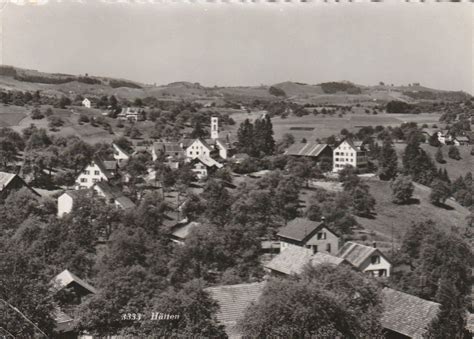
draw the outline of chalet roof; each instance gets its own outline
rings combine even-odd
[[[298,246],[291,246],[283,250],[268,263],[265,267],[272,270],[288,275],[295,274],[301,274],[306,264],[310,264],[316,266],[322,264],[327,264],[338,265],[345,261],[344,259],[336,257],[326,253],[320,252],[313,254],[312,250]]]
[[[185,240],[188,236],[192,229],[196,228],[201,226],[201,223],[197,222],[191,222],[184,225],[177,225],[177,226],[172,233],[172,237],[173,236],[182,240]]]
[[[337,147],[339,147],[343,142],[347,142],[351,147],[357,151],[361,151],[362,150],[363,142],[361,141],[354,141],[348,138],[342,140],[341,141]]]
[[[382,289],[382,303],[384,307],[384,311],[381,318],[381,323],[383,327],[414,339],[421,339],[426,331],[430,323],[436,316],[439,310],[440,304],[419,298],[393,289],[387,288]]]
[[[345,243],[343,247],[340,250],[337,256],[346,260],[350,263],[356,267],[360,267],[361,264],[374,253],[377,253],[381,255],[380,251],[376,248],[371,246],[368,246],[353,242],[350,241]]]
[[[463,141],[468,142],[469,140],[469,138],[465,136],[459,136],[455,138],[455,139],[459,141]]]
[[[115,199],[116,203],[120,205],[123,209],[128,209],[135,208],[136,206],[134,202],[133,204],[133,201],[127,197],[123,195]]]
[[[109,171],[115,171],[117,168],[117,162],[114,160],[103,160],[104,167]]]
[[[326,147],[330,147],[326,144],[321,144],[314,142],[309,142],[305,143],[300,143],[291,145],[285,153],[287,155],[307,156],[310,157],[318,157],[321,153],[322,151],[326,149]]]
[[[0,172],[0,192],[6,187],[7,187],[9,183],[13,180],[16,175],[16,174],[5,172]]]
[[[194,159],[194,161],[198,161],[205,165],[207,167],[212,167],[221,168],[224,166],[218,162],[210,157],[204,156],[200,156]]]
[[[57,289],[57,290],[61,290],[61,289],[66,287],[72,283],[73,282],[74,282],[81,286],[90,292],[96,295],[97,291],[94,287],[78,277],[69,271],[70,270],[65,269],[52,280],[53,283]]]
[[[285,227],[281,228],[277,235],[281,237],[287,238],[298,241],[304,241],[307,237],[312,235],[318,229],[322,228],[323,224],[322,222],[318,222],[312,221],[306,218],[295,218],[289,222]]]
[[[218,321],[225,326],[226,333],[230,338],[238,336],[239,332],[235,327],[237,323],[243,316],[247,307],[251,305],[252,302],[256,302],[262,293],[265,283],[266,282],[255,282],[257,283],[252,283],[232,285],[227,285],[207,288],[205,289],[220,306],[217,316]]]

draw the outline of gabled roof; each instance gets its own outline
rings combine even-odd
[[[78,277],[69,271],[69,270],[66,269],[63,271],[55,277],[52,281],[56,290],[57,291],[58,291],[68,286],[72,283],[74,282],[90,292],[96,295],[97,291],[94,287]]]
[[[98,157],[94,157],[91,162],[97,165],[102,173],[109,179],[111,179],[112,178],[112,174],[111,174],[103,160]],[[86,169],[90,164],[85,167]]]
[[[112,146],[120,152],[124,153],[126,156],[130,156],[130,154],[118,145],[114,143],[112,143]]]
[[[121,206],[121,208],[126,209],[131,209],[136,207],[135,203],[133,203],[133,201],[127,197],[123,195],[121,196],[116,198],[115,200],[117,204]]]
[[[422,339],[424,334],[430,323],[436,317],[441,304],[419,298],[393,289],[387,288],[382,289],[382,302],[384,309],[381,319],[381,323],[383,327],[414,339]]]
[[[310,237],[318,230],[326,226],[321,222],[312,221],[306,218],[295,218],[289,222],[285,227],[281,228],[277,235],[281,237],[287,238],[301,242]]]
[[[172,236],[181,240],[185,240],[188,236],[192,229],[196,228],[201,226],[201,223],[197,222],[191,222],[184,225],[177,225],[172,233]]]
[[[318,157],[321,153],[322,151],[326,149],[326,147],[330,147],[326,144],[321,144],[314,142],[308,142],[306,143],[302,143],[294,144],[289,147],[285,153],[285,155],[295,155],[299,156]]]
[[[204,147],[208,148],[210,150],[214,149],[203,139],[201,138],[196,138],[194,139],[183,139],[183,141],[182,141],[185,148],[187,148],[191,146],[194,142],[199,141],[204,145]]]
[[[465,142],[469,141],[469,138],[465,136],[459,136],[455,138],[456,140],[461,141],[467,141]]]
[[[0,172],[0,192],[6,187],[7,187],[10,182],[15,178],[16,174],[5,172]]]
[[[212,167],[221,168],[224,166],[215,160],[209,157],[201,155],[194,159],[193,158],[193,162],[199,161],[207,167]]]
[[[353,149],[357,151],[361,151],[362,150],[363,142],[361,141],[354,141],[348,138],[341,140],[337,147],[339,147],[343,142],[347,142]]]
[[[375,253],[379,255],[383,255],[378,249],[372,246],[368,246],[353,242],[349,242],[351,241],[345,243],[343,247],[340,250],[337,256],[346,260],[354,266],[358,268],[365,262],[365,260]]]
[[[75,199],[81,196],[84,192],[83,191],[85,190],[66,190],[68,191],[64,191],[61,195],[65,194],[70,196],[71,198]]]
[[[205,289],[220,306],[217,316],[218,321],[225,326],[225,331],[229,337],[235,337],[239,335],[238,330],[234,327],[243,316],[248,306],[250,306],[252,302],[257,302],[265,286],[265,282],[255,282],[257,283],[252,283],[232,285],[227,285],[207,288]]]
[[[312,250],[298,246],[291,246],[283,250],[268,263],[265,267],[272,270],[288,275],[295,274],[301,274],[306,264],[310,264],[314,266],[322,264],[338,265],[344,262],[345,260],[326,253],[320,252],[313,254]]]

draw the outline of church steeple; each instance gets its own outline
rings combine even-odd
[[[218,131],[218,117],[211,117],[211,139],[217,139],[219,138]]]

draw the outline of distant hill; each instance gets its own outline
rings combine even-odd
[[[463,92],[445,91],[427,88],[418,84],[410,86],[390,86],[386,85],[364,86],[345,81],[328,82],[314,85],[296,82],[285,82],[267,86],[229,87],[206,87],[196,83],[181,81],[159,86],[140,83],[135,81],[89,75],[76,75],[53,73],[48,73],[9,66],[0,66],[0,89],[9,90],[32,91],[39,90],[48,95],[66,95],[71,96],[79,94],[85,96],[115,95],[124,99],[151,97],[167,100],[225,99],[231,101],[250,102],[254,100],[288,100],[304,104],[345,104],[369,102],[384,103],[393,100],[399,100],[407,102],[465,100],[472,97],[468,94]],[[270,86],[283,90],[286,96],[276,96],[269,93]]]

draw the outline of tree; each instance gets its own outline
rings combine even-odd
[[[390,138],[386,138],[383,143],[380,153],[379,160],[379,175],[382,180],[391,180],[396,177],[398,164],[398,159],[397,155]]]
[[[181,337],[195,338],[199,337],[214,338],[225,337],[224,327],[218,323],[216,316],[219,306],[204,289],[205,283],[201,280],[193,280],[184,284],[182,288],[170,287],[151,302],[151,306],[148,313],[151,314],[157,310],[165,314],[176,315],[178,319],[173,319],[170,321],[154,321],[152,320],[142,323],[143,334],[152,335],[159,333],[160,336],[167,337],[172,337],[176,336]]]
[[[278,97],[279,96],[285,97],[286,95],[286,94],[283,89],[276,87],[272,86],[269,88],[269,92],[270,94]]]
[[[414,187],[410,176],[406,176],[400,175],[391,183],[392,193],[392,201],[397,204],[402,204],[407,202],[411,199],[414,189]]]
[[[274,279],[267,282],[260,297],[257,302],[249,307],[238,325],[245,337],[258,338],[269,338],[273,337],[290,338],[331,338],[336,337],[359,338],[382,338],[380,320],[381,308],[378,293],[378,288],[375,283],[365,278],[362,274],[345,267],[320,265],[316,267],[308,267],[301,277],[286,279]]]
[[[448,154],[449,158],[457,160],[460,160],[461,158],[459,151],[457,147],[453,145],[451,145],[448,150]]]
[[[190,136],[192,137],[190,138],[204,138],[208,136],[208,132],[202,127],[202,124],[200,120],[197,120],[195,124],[192,132]]]
[[[440,147],[441,145],[440,141],[439,140],[437,132],[431,134],[428,140],[429,144],[434,147]]]
[[[432,188],[430,195],[430,200],[432,204],[444,204],[445,200],[449,198],[450,194],[451,194],[449,185],[445,182],[441,180],[437,179],[433,182],[431,189]]]
[[[31,113],[31,118],[34,120],[39,120],[44,118],[44,116],[41,112],[40,109],[36,108],[34,108]]]
[[[352,207],[355,215],[362,216],[369,216],[375,206],[375,200],[372,196],[364,186],[359,186],[350,192],[352,203]]]
[[[68,97],[64,96],[62,96],[59,100],[58,104],[59,108],[64,109],[67,107],[65,106],[71,105],[71,101]]]
[[[237,145],[239,152],[244,153],[251,155],[254,153],[253,146],[254,133],[253,128],[253,124],[247,119],[242,123],[241,123],[237,132]]]
[[[414,181],[426,185],[430,185],[433,180],[436,176],[436,168],[431,158],[425,151],[420,148],[420,142],[416,134],[412,133],[409,137],[402,157],[404,172],[405,175],[410,175]]]
[[[437,151],[435,155],[435,159],[438,163],[443,164],[447,162],[444,159],[441,147],[438,147]]]

